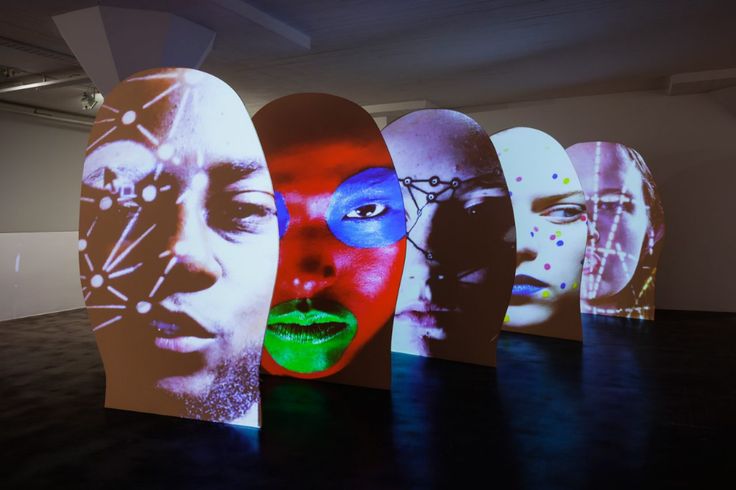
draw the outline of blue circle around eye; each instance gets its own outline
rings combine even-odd
[[[388,246],[400,240],[406,233],[406,228],[402,195],[398,179],[393,169],[379,167],[367,169],[350,177],[341,183],[332,195],[326,214],[326,220],[329,228],[338,239],[347,245],[358,248],[372,248]]]
[[[279,238],[283,238],[287,230],[290,219],[290,216],[283,196],[280,192],[276,191],[274,194],[277,213],[278,226],[279,234]]]

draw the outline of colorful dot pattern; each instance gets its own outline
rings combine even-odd
[[[491,138],[497,148],[504,148],[498,156],[505,174],[511,176],[507,181],[512,198],[512,206],[517,200],[526,206],[530,197],[541,193],[536,188],[545,188],[553,196],[557,187],[559,195],[566,195],[579,186],[579,181],[565,150],[547,134],[528,128],[515,128],[496,134]],[[534,219],[539,222],[529,224],[529,217],[535,215],[524,208],[516,222],[520,235],[516,250],[524,250],[523,243],[528,242],[528,250],[534,250],[533,259],[518,259],[527,265],[523,273],[552,285],[534,292],[532,296],[554,303],[560,294],[576,294],[582,269],[579,262],[584,257],[570,256],[584,250],[584,236],[586,232],[580,230],[582,219],[574,221],[576,228],[568,228],[569,222],[553,220],[564,215],[549,213],[549,220],[540,212]],[[504,330],[516,330],[523,314],[524,305],[509,308],[504,319]],[[570,328],[581,329],[580,325],[572,322]],[[539,140],[545,140],[550,143],[537,146]],[[550,226],[556,222],[564,224],[558,228]],[[525,227],[522,219],[528,221]],[[571,279],[561,281],[562,277]],[[538,272],[532,272],[538,266]],[[545,165],[550,170],[544,171]]]

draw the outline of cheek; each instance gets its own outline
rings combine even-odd
[[[608,235],[612,225],[615,216],[615,212],[607,210],[599,210],[595,224],[597,230],[600,236],[599,240],[604,242],[608,239]]]
[[[222,276],[218,282],[224,286],[214,300],[220,302],[226,301],[234,304],[223,305],[233,310],[248,311],[263,309],[268,310],[275,280],[278,257],[278,242],[275,227],[271,233],[260,235],[253,235],[238,243],[227,242],[218,236],[213,246],[213,253],[222,270]]]
[[[579,221],[574,223],[565,225],[552,225],[544,239],[544,244],[540,248],[540,257],[543,262],[542,267],[550,266],[545,275],[551,280],[554,287],[560,288],[561,284],[565,283],[565,288],[559,291],[564,294],[573,292],[572,284],[579,284],[582,271],[582,262],[586,251],[587,231],[587,226],[585,222]]]
[[[353,312],[358,320],[358,341],[371,337],[389,318],[393,313],[402,273],[405,250],[405,239],[390,246],[371,249],[358,249],[345,247],[335,258],[338,275],[335,283],[331,290],[334,298]]]
[[[623,214],[624,218],[619,226],[620,228],[614,240],[620,242],[621,247],[628,253],[635,255],[638,261],[638,255],[645,238],[648,223],[645,215],[641,215]]]

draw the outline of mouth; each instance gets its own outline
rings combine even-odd
[[[457,310],[421,304],[422,305],[412,305],[399,312],[396,316],[398,319],[403,320],[418,328],[440,328],[452,318],[456,316],[459,312]]]
[[[216,335],[206,329],[202,325],[187,314],[182,312],[174,312],[161,307],[155,313],[149,325],[154,331],[154,343],[157,348],[168,351],[182,353],[189,353],[199,351],[206,348],[215,341]]]
[[[548,287],[549,287],[549,284],[527,275],[522,274],[515,277],[514,284],[512,290],[512,296],[531,296]]]
[[[290,371],[301,373],[312,373],[322,371],[331,367],[340,359],[357,333],[357,319],[348,309],[336,302],[324,300],[296,299],[276,305],[272,308],[269,315],[264,343],[266,349],[277,364]]]

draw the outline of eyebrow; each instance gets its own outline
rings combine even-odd
[[[535,211],[539,211],[543,210],[549,206],[555,204],[560,201],[572,197],[580,197],[584,200],[585,197],[583,191],[573,191],[566,193],[541,197],[533,200],[532,209]]]
[[[598,191],[598,194],[623,194],[631,196],[631,192],[627,191],[623,192],[621,188],[605,188]]]
[[[264,169],[263,165],[257,162],[221,162],[210,166],[208,171],[211,181],[220,183],[222,185],[227,185],[236,182],[254,177]]]

